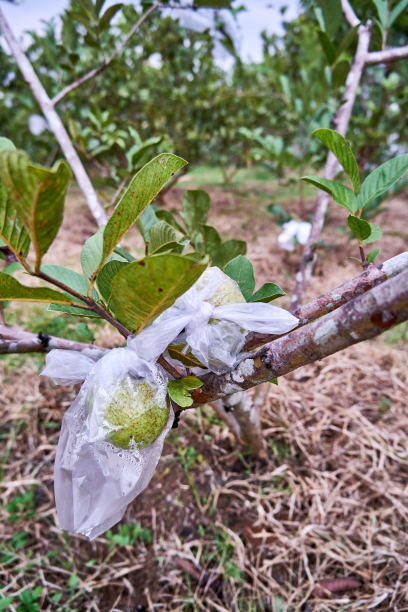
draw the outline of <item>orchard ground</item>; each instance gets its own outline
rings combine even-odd
[[[49,380],[37,377],[44,357],[12,355],[0,359],[1,476],[2,500],[0,531],[0,610],[122,611],[147,610],[261,611],[408,610],[408,471],[407,364],[408,326],[404,324],[373,341],[366,342],[279,379],[279,385],[264,385],[251,392],[260,407],[269,459],[259,462],[245,456],[233,437],[208,407],[186,412],[167,439],[159,466],[149,488],[130,505],[122,523],[93,542],[61,532],[56,526],[53,492],[53,462],[62,417],[79,388],[54,387]],[[286,187],[270,180],[269,172],[258,168],[239,171],[231,186],[225,186],[217,170],[197,167],[164,196],[164,207],[179,208],[183,189],[205,187],[213,199],[208,221],[226,236],[248,240],[248,255],[255,267],[257,283],[278,282],[290,297],[301,253],[279,251],[276,238],[281,230],[263,207],[270,203],[279,204],[290,214],[307,219],[314,207],[313,188],[304,187],[305,202],[299,202],[296,183]],[[348,212],[332,205],[316,272],[308,288],[308,300],[359,274],[356,248],[343,230]],[[11,306],[6,311],[8,323],[20,323],[32,331],[56,334],[111,346],[122,341],[114,330],[45,312],[43,306]],[[45,262],[78,267],[81,245],[96,229],[79,193],[71,189],[64,225]],[[380,262],[408,248],[407,192],[388,202],[378,220],[383,229]],[[142,253],[142,245],[133,230],[122,244]],[[276,303],[289,306],[289,296]]]

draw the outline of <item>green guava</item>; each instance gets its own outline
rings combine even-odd
[[[110,399],[103,414],[105,425],[109,430],[109,439],[114,445],[127,450],[135,442],[140,450],[153,443],[159,436],[168,421],[170,406],[167,397],[160,398],[157,392],[158,388],[155,384],[135,380],[129,377],[119,383],[113,395]]]
[[[211,282],[211,278],[213,275],[222,276],[223,278],[222,282],[213,295],[206,299],[207,301],[216,307],[229,304],[242,303],[246,301],[240,290],[238,284],[232,279],[220,270],[217,268],[211,267],[205,270],[198,280],[196,284],[197,289],[200,290],[206,286],[208,282]]]

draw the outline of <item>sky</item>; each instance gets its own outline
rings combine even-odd
[[[245,6],[247,10],[238,14],[236,29],[236,38],[241,56],[245,60],[260,61],[262,57],[262,48],[260,36],[263,29],[270,33],[282,33],[280,7],[286,5],[288,8],[284,17],[287,21],[293,19],[299,11],[299,0],[237,0],[236,4]],[[7,2],[1,2],[0,6],[14,33],[20,38],[24,30],[42,30],[41,20],[46,20],[61,13],[69,4],[68,0],[20,0],[19,5],[12,5]],[[106,0],[106,7],[118,1],[119,0]],[[202,9],[199,13],[205,15],[206,11]],[[130,0],[125,0],[126,4]]]

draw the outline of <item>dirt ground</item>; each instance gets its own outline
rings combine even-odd
[[[38,377],[41,357],[0,359],[1,476],[2,500],[0,531],[0,610],[117,611],[168,610],[310,612],[350,610],[408,611],[408,418],[407,331],[402,330],[359,345],[281,378],[278,386],[269,384],[252,391],[259,406],[269,457],[261,462],[246,456],[233,437],[209,407],[183,415],[179,428],[171,431],[152,483],[129,507],[124,520],[109,533],[90,543],[86,538],[68,535],[58,530],[53,497],[53,463],[61,419],[79,388],[54,387],[50,381]],[[281,230],[262,208],[254,185],[246,185],[245,192],[219,186],[209,190],[213,203],[209,219],[226,237],[242,237],[248,241],[248,255],[255,267],[257,283],[278,282],[290,296],[301,252],[279,252],[276,239]],[[339,228],[345,224],[346,210],[332,206],[315,275],[310,284],[307,298],[315,297],[360,273],[353,246]],[[96,229],[78,194],[72,191],[63,228],[48,257],[48,263],[62,263],[77,269],[81,245]],[[408,193],[390,202],[377,221],[386,230],[380,242],[382,261],[408,248]],[[314,206],[311,198],[301,208],[297,201],[284,202],[274,199],[290,213],[307,218]],[[166,195],[166,207],[179,209],[184,182]],[[110,347],[119,340],[115,333],[97,327],[96,341]],[[133,231],[123,245],[135,250],[142,247]],[[288,306],[287,297],[279,305]]]

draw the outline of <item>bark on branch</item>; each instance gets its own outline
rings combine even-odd
[[[399,48],[395,48],[387,49],[382,51],[374,52],[369,53],[366,60],[366,64],[372,65],[381,63],[385,63],[394,61],[402,59],[408,57],[408,45]]]

